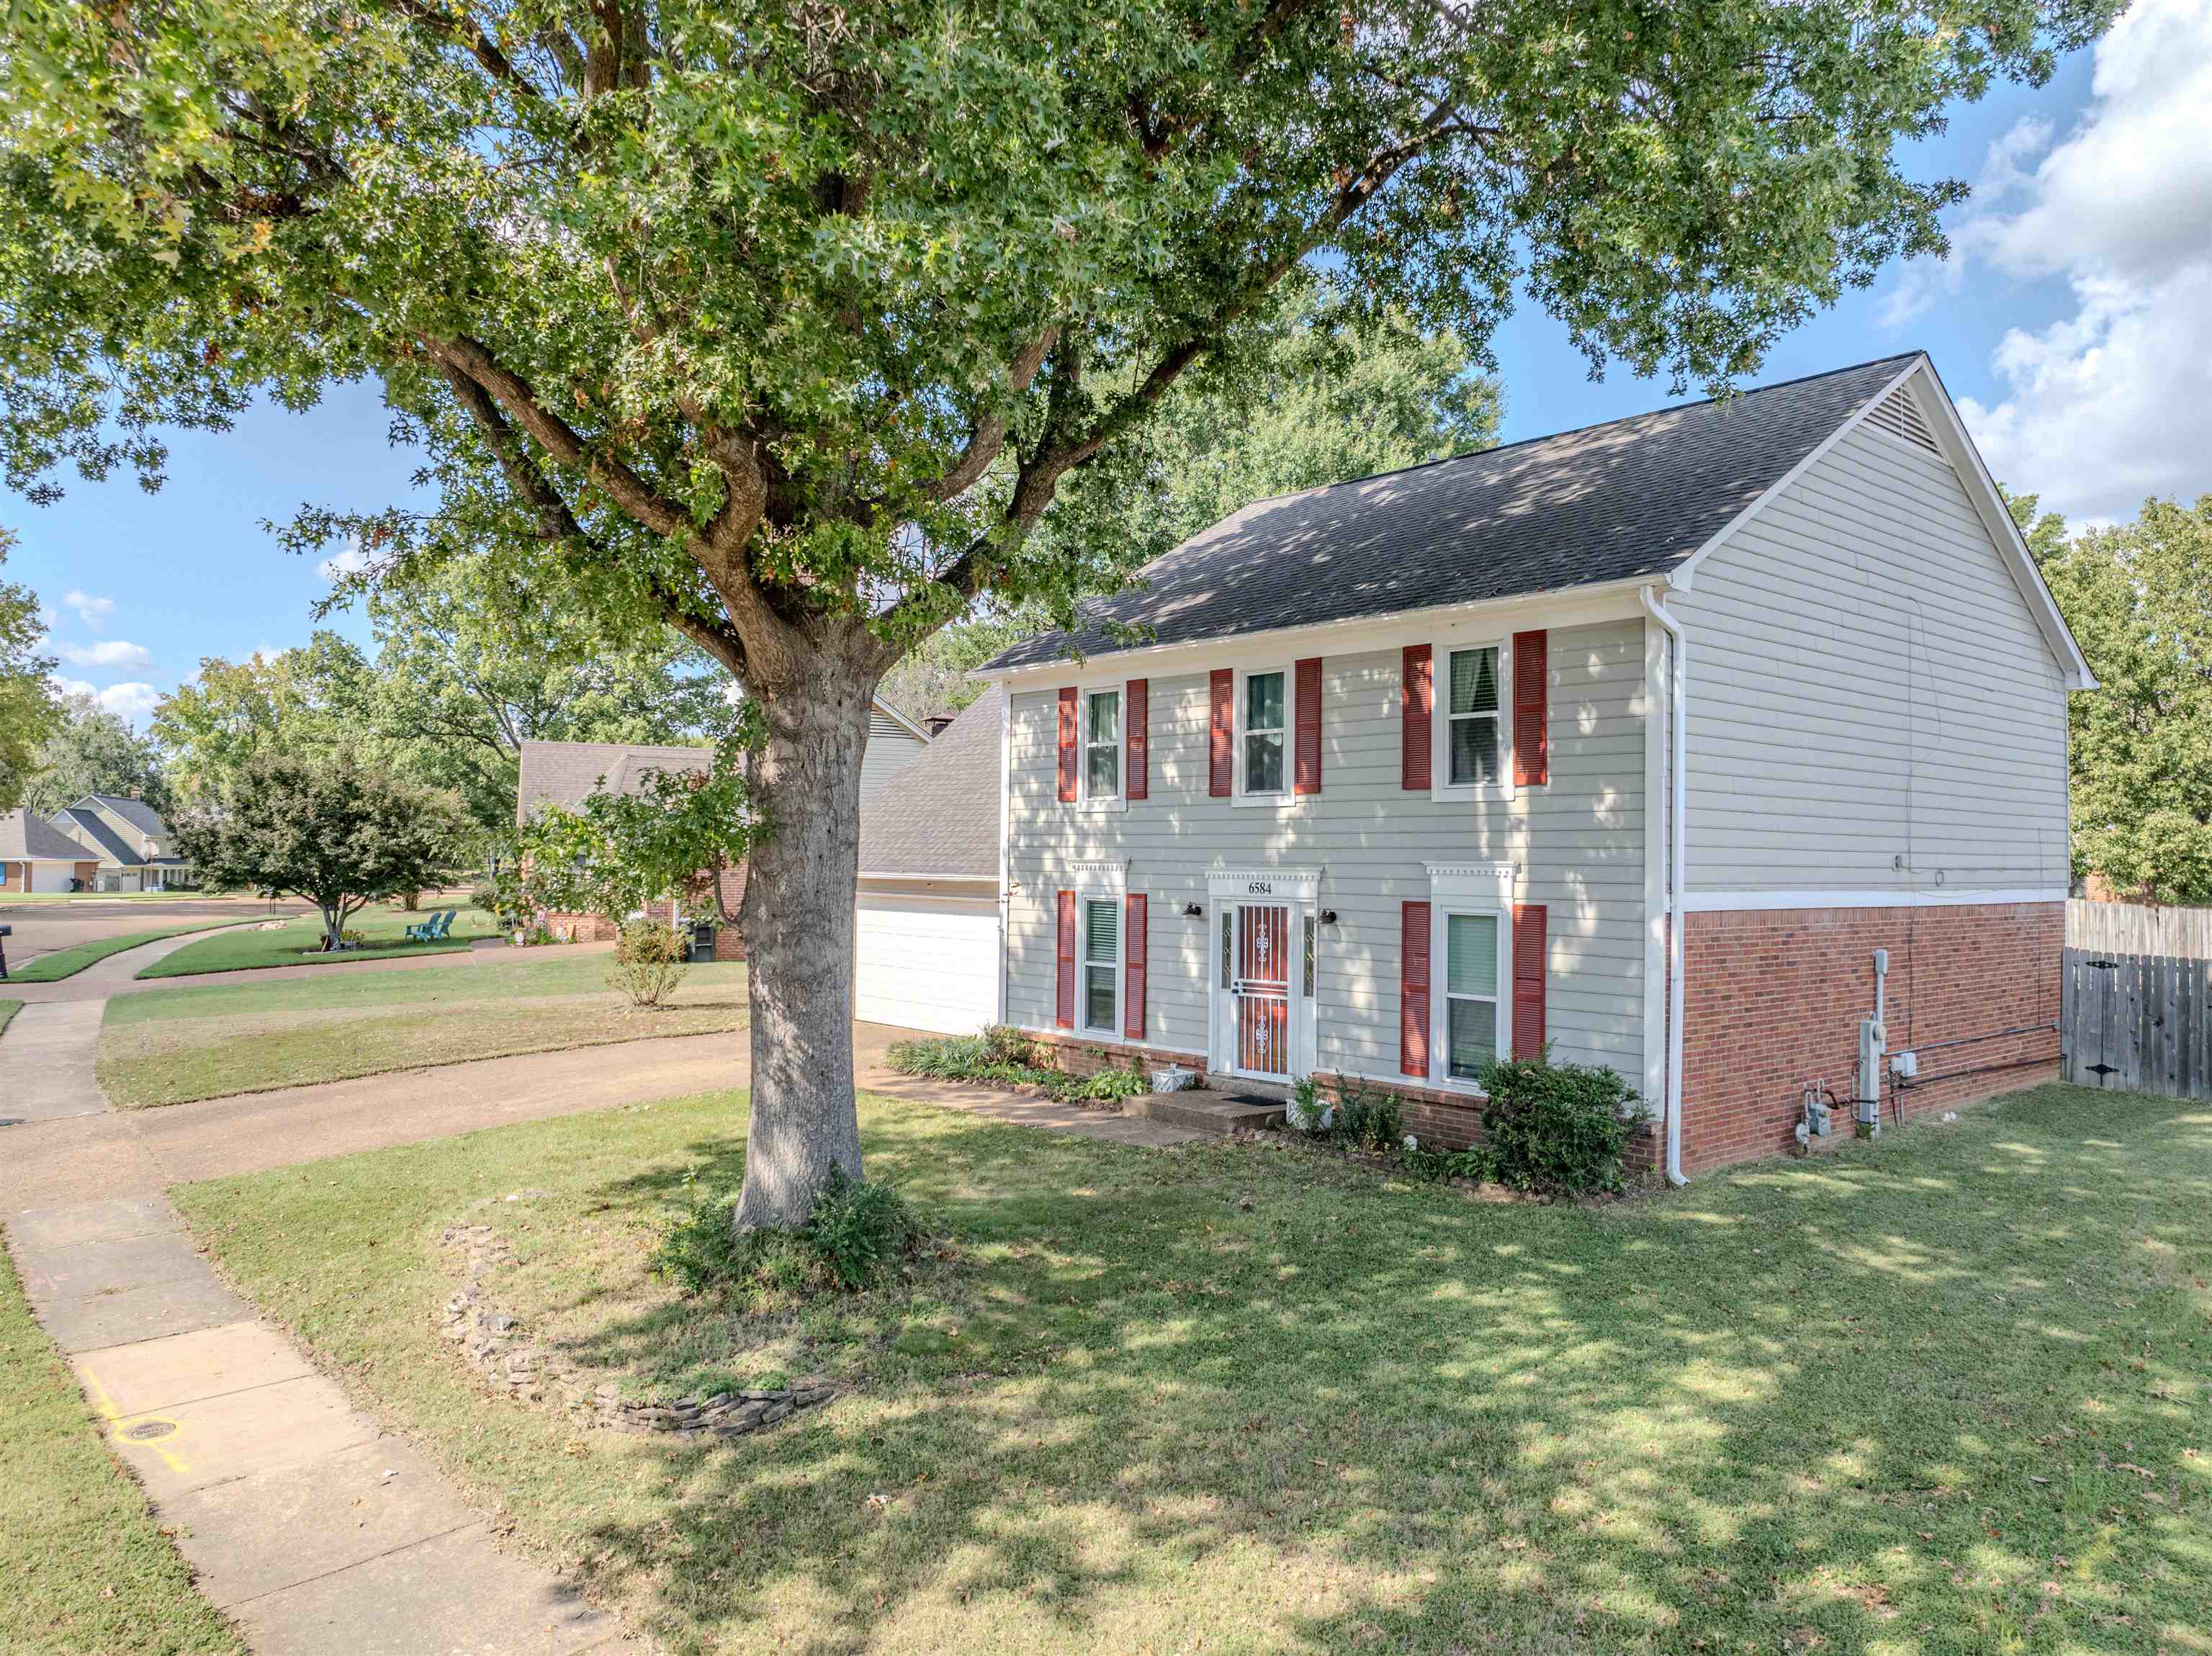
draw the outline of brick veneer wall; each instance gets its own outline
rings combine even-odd
[[[1025,1032],[1036,1049],[1039,1065],[1076,1077],[1089,1077],[1105,1068],[1129,1068],[1133,1065],[1146,1071],[1167,1068],[1172,1062],[1205,1076],[1205,1061],[1188,1053],[1067,1033]]]
[[[1692,1171],[1790,1149],[1807,1083],[1820,1079],[1843,1099],[1855,1093],[1858,1022],[1873,1010],[1875,949],[1890,950],[1887,1022],[1891,1052],[2026,1026],[2054,1026],[2059,1016],[2065,906],[2055,902],[1901,908],[1738,911],[1689,914],[1685,942],[1683,1166]],[[1908,1115],[1942,1109],[2055,1077],[2059,1053],[2055,1026],[2033,1033],[1927,1052],[1919,1060],[1923,1077],[1967,1069],[1984,1071],[1914,1087],[1904,1095]],[[1837,1114],[1835,1132],[1851,1135],[1850,1110]]]
[[[739,913],[749,870],[743,867],[720,875],[723,909],[733,917],[732,922],[717,928],[714,958],[717,961],[742,961],[747,957],[742,931],[734,917]],[[602,917],[564,912],[546,912],[541,918],[553,931],[574,942],[612,941],[618,934],[617,925]],[[647,905],[647,914],[664,922],[672,919],[676,905],[668,899]]]

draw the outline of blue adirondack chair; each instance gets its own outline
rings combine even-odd
[[[440,940],[445,937],[459,911],[450,910],[437,913],[425,921],[407,927],[404,935],[407,941],[423,942]]]

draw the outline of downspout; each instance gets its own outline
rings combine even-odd
[[[1686,638],[1679,622],[1656,600],[1653,586],[1647,585],[1639,589],[1643,608],[1669,635],[1671,670],[1668,700],[1671,740],[1672,799],[1668,822],[1668,947],[1667,1089],[1663,1169],[1669,1182],[1678,1187],[1689,1183],[1680,1163],[1683,1059],[1683,1008],[1686,980],[1683,897],[1686,883]]]

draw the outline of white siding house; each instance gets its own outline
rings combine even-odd
[[[2057,938],[2068,872],[2064,697],[2090,676],[1925,356],[1909,355],[1249,507],[1155,562],[1079,630],[1016,646],[984,670],[1004,686],[1004,1016],[1085,1062],[1177,1057],[1236,1085],[1313,1076],[1396,1088],[1419,1131],[1451,1143],[1479,1134],[1480,1059],[1510,1054],[1613,1066],[1642,1091],[1656,1121],[1650,1153],[1674,1173],[1782,1147],[1814,1083],[1844,1086],[1883,959],[1892,1024],[1919,1043],[2007,1041],[1881,1089],[1885,1111],[1953,1104],[2054,1059]]]

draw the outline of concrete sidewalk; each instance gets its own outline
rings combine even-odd
[[[422,1457],[349,1406],[341,1392],[216,1278],[164,1196],[113,1198],[12,1215],[9,1235],[34,1311],[72,1362],[117,1455],[143,1483],[198,1574],[198,1586],[264,1656],[568,1655],[647,1650],[536,1564],[500,1551],[480,1519]]]

